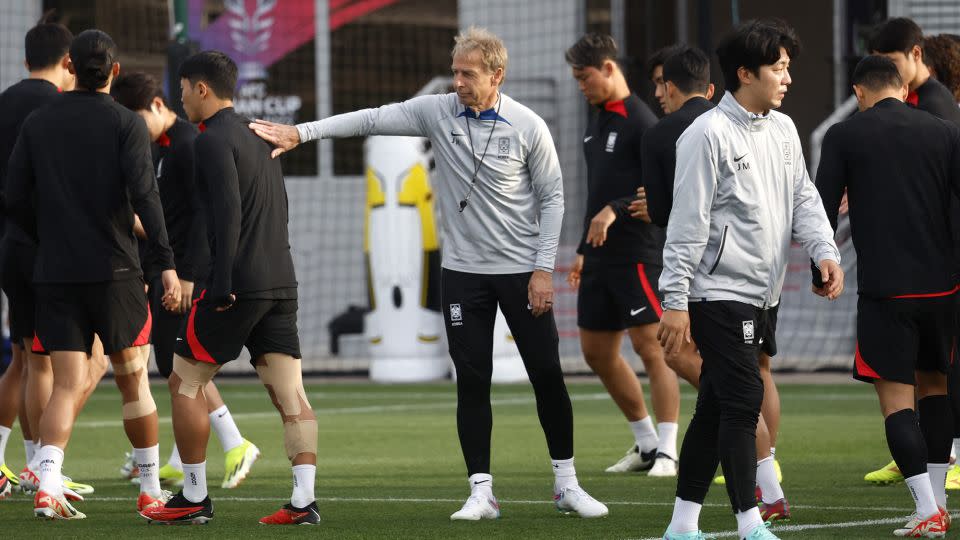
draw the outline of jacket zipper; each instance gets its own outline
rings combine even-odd
[[[712,275],[717,268],[721,259],[723,251],[725,247],[725,242],[728,230],[728,225],[725,225],[721,236],[720,245],[718,251],[717,257],[713,265],[709,271],[707,275]]]

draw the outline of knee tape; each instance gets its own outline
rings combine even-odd
[[[176,354],[173,361],[173,373],[177,375],[180,380],[178,393],[192,399],[196,398],[198,393],[202,390],[213,377],[216,372],[219,368],[217,365],[194,361],[192,362]]]
[[[318,426],[316,420],[294,420],[283,423],[284,431],[284,443],[288,458],[292,461],[298,454],[305,453],[317,454],[318,442]]]
[[[147,362],[141,354],[122,364],[114,364],[114,376],[134,375],[137,379],[136,398],[131,401],[124,402],[122,406],[122,416],[124,420],[139,418],[146,416],[156,411],[156,406],[149,387],[147,371]]]
[[[257,365],[256,370],[261,381],[271,392],[273,397],[276,401],[281,413],[285,418],[299,416],[302,411],[301,401],[309,407],[309,403],[306,397],[302,382],[301,361],[286,355],[266,354],[261,365]]]

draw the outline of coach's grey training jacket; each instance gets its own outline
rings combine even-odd
[[[731,300],[762,307],[774,306],[780,297],[791,240],[798,241],[814,261],[841,260],[818,192],[808,175],[795,125],[788,116],[771,110],[766,116],[749,113],[728,91],[716,108],[703,114],[682,134],[677,144],[677,163],[673,205],[668,225],[663,270],[659,284],[665,298],[664,309],[687,311],[688,301]]]
[[[407,101],[335,116],[297,126],[301,140],[376,135],[419,136],[431,139],[438,173],[432,181],[442,218],[442,266],[450,270],[482,274],[505,274],[530,272],[536,269],[553,272],[560,234],[564,206],[561,170],[550,132],[544,121],[527,107],[502,94],[498,105],[477,115],[463,106],[455,93],[417,97]],[[459,213],[459,203],[470,190],[470,184],[486,147],[486,155],[477,173],[476,187],[464,212]]]

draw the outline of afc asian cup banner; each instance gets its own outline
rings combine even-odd
[[[303,120],[298,117],[305,95],[277,95],[270,91],[271,83],[268,68],[281,61],[298,48],[312,41],[315,35],[315,3],[311,0],[223,0],[221,14],[207,24],[205,20],[209,6],[208,0],[190,0],[188,31],[190,39],[198,43],[200,50],[219,50],[231,57],[239,66],[239,77],[235,108],[242,115],[288,124],[293,124]],[[303,70],[304,84],[297,86],[308,87],[313,94],[314,65]]]

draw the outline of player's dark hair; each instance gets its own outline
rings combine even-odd
[[[160,81],[152,75],[143,72],[124,73],[116,78],[111,86],[111,94],[118,103],[131,110],[136,111],[149,109],[154,99],[158,97],[167,104]]]
[[[116,44],[108,34],[98,29],[90,29],[82,32],[74,39],[70,47],[70,56],[73,63],[77,79],[77,87],[88,90],[97,90],[106,86],[110,77],[113,65],[118,61],[118,50]]]
[[[194,85],[201,81],[205,82],[213,91],[218,98],[225,99],[233,99],[238,77],[238,69],[236,63],[225,54],[218,51],[210,50],[201,52],[187,58],[179,68],[179,76],[188,80]]]
[[[923,31],[912,19],[900,17],[886,20],[875,27],[868,40],[868,50],[873,53],[887,53],[900,52],[907,53],[912,50],[914,46],[923,46]]]
[[[574,45],[567,49],[565,56],[566,62],[573,68],[580,69],[588,67],[601,68],[606,60],[617,62],[618,48],[616,42],[610,35],[598,33],[588,33],[580,38]]]
[[[791,59],[797,58],[801,49],[800,41],[793,28],[780,19],[762,19],[746,21],[738,26],[722,40],[716,50],[727,90],[733,92],[740,88],[738,73],[739,68],[743,67],[758,76],[760,66],[776,64],[780,58],[780,47],[784,48]]]
[[[683,48],[683,46],[676,44],[663,47],[657,50],[648,58],[646,66],[647,68],[647,75],[651,80],[653,77],[653,72],[656,67],[664,65],[667,58],[668,58]]]
[[[57,64],[69,51],[73,36],[69,29],[53,20],[54,10],[49,10],[40,20],[37,24],[27,32],[24,41],[26,63],[30,72],[51,67]]]
[[[683,94],[706,93],[710,83],[710,60],[704,52],[697,47],[682,46],[677,52],[667,58],[663,64],[663,82],[672,82]]]
[[[851,79],[853,85],[862,86],[873,91],[878,91],[887,88],[899,88],[903,86],[903,81],[895,64],[892,60],[884,56],[872,55],[863,58],[856,66]]]

